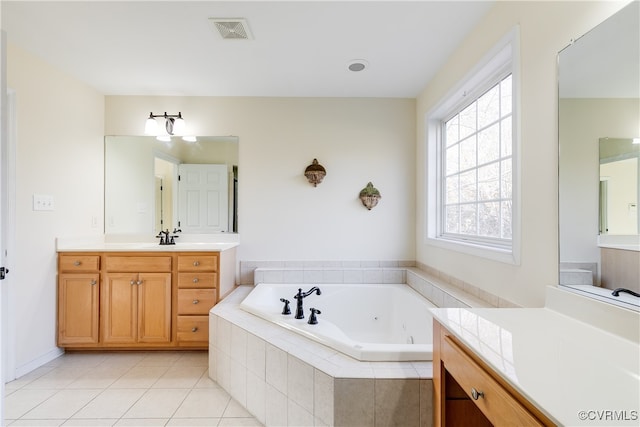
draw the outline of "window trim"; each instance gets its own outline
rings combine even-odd
[[[426,214],[426,244],[519,266],[521,239],[520,166],[521,162],[520,153],[520,82],[519,27],[516,26],[500,40],[442,100],[425,115],[426,155],[426,183],[427,193],[425,210]],[[441,229],[444,207],[442,203],[442,175],[444,158],[441,141],[443,130],[441,124],[447,117],[451,117],[456,109],[461,109],[470,104],[469,97],[475,99],[510,72],[513,80],[512,99],[512,231],[511,245],[492,244],[490,239],[479,236],[469,239],[444,235]]]

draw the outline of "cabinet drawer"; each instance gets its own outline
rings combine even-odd
[[[130,272],[170,272],[171,268],[172,260],[171,256],[105,256],[105,267],[107,271]]]
[[[216,303],[216,289],[180,289],[178,292],[178,315],[191,314],[199,314],[206,315],[209,311]]]
[[[218,255],[216,254],[199,255],[197,254],[191,254],[187,255],[178,255],[178,271],[217,271]]]
[[[442,359],[447,370],[492,424],[500,426],[542,426],[541,422],[523,406],[466,353],[464,349],[455,342],[448,336],[443,336],[441,343]],[[480,396],[475,395],[476,392],[482,392]]]
[[[178,288],[213,288],[217,287],[217,273],[209,272],[182,272],[178,274]]]
[[[177,338],[178,342],[208,342],[209,316],[178,316],[177,321]]]
[[[100,255],[59,255],[59,270],[62,271],[86,272],[93,271],[98,271],[100,266]]]

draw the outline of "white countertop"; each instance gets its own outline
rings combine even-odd
[[[218,235],[180,235],[176,240],[176,245],[160,245],[159,240],[153,237],[143,236],[108,236],[74,237],[60,237],[56,239],[56,251],[61,252],[115,252],[119,251],[158,252],[197,251],[209,251],[220,252],[239,246],[237,239],[229,235],[222,236]]]
[[[601,248],[617,249],[621,250],[636,251],[640,251],[640,235],[598,235],[598,246]]]
[[[640,347],[637,343],[594,327],[548,308],[484,309],[439,308],[431,310],[434,317],[532,403],[558,425],[577,426],[638,426],[640,414]]]

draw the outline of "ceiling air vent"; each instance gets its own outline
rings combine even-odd
[[[253,39],[246,20],[241,18],[208,18],[212,23],[223,39]]]

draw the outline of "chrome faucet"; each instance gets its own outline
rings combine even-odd
[[[301,288],[299,288],[298,293],[294,297],[297,301],[297,305],[295,317],[297,319],[303,319],[304,317],[303,303],[303,299],[308,296],[315,292],[317,295],[321,295],[321,290],[317,287],[313,287],[308,291],[303,293]]]

